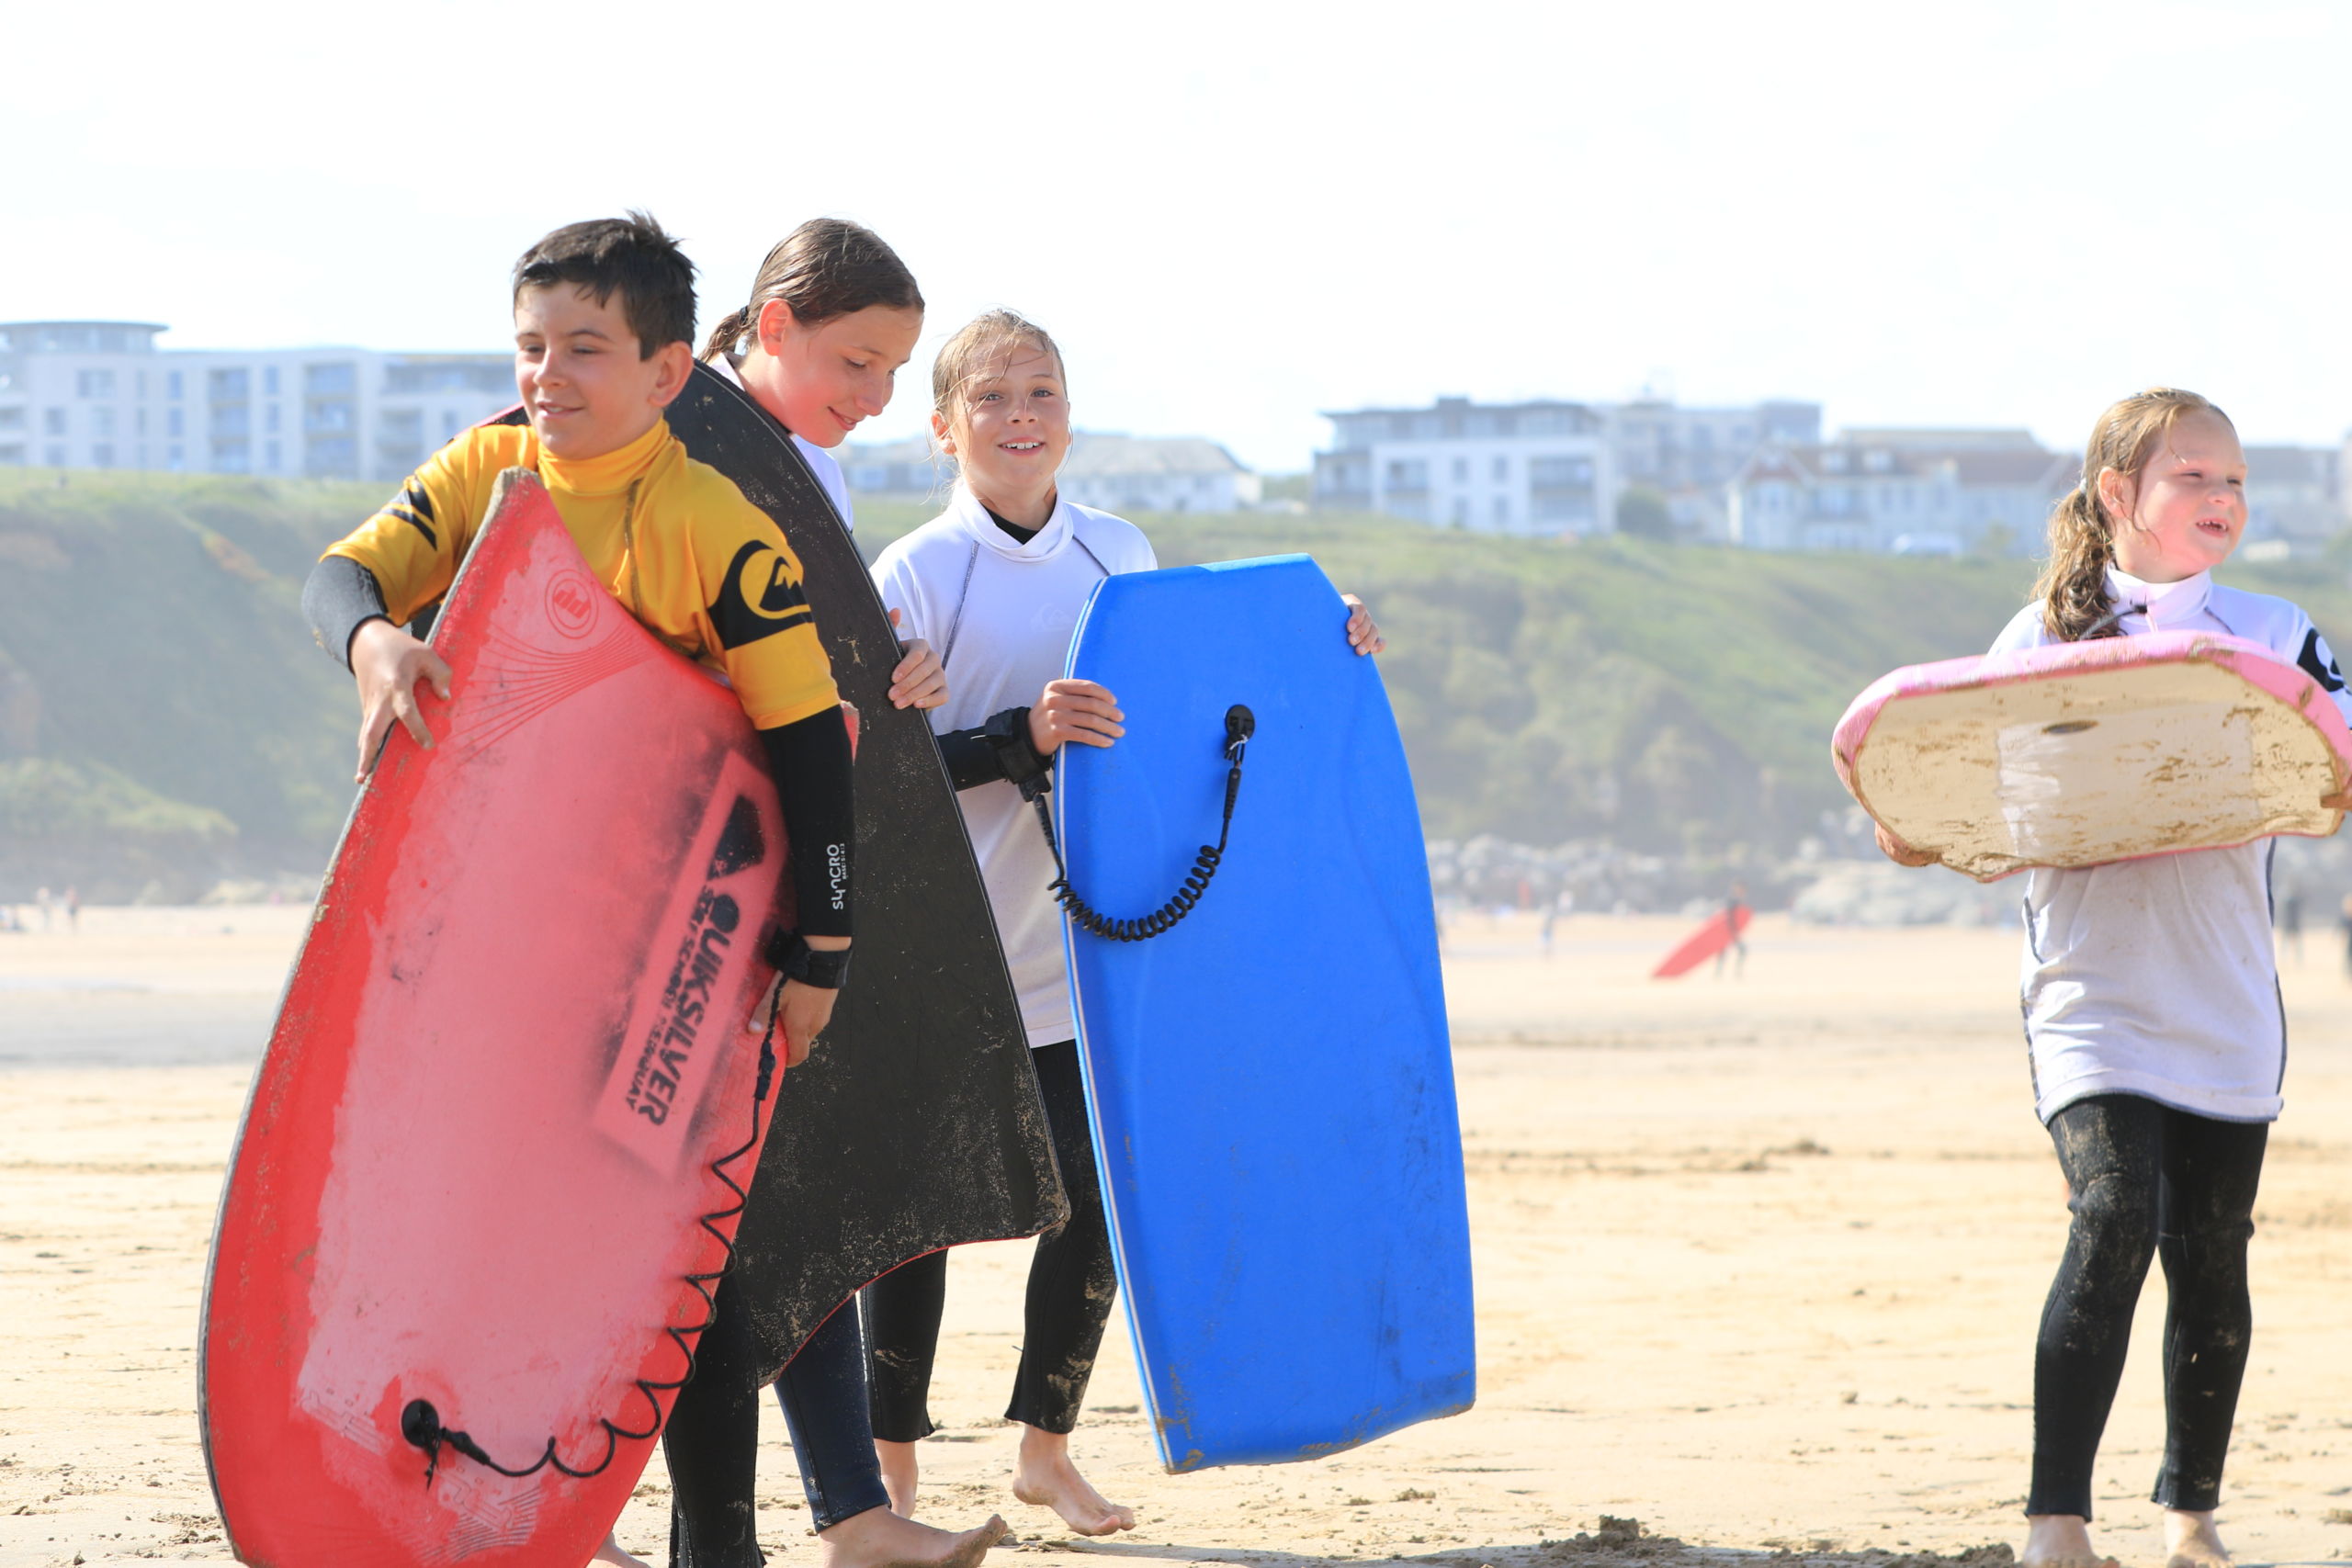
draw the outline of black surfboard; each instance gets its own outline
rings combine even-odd
[[[830,1025],[808,1062],[780,1077],[770,1131],[737,1236],[737,1267],[768,1376],[774,1376],[831,1313],[865,1284],[904,1261],[954,1244],[1037,1235],[1068,1213],[1017,1006],[976,861],[925,715],[892,706],[887,692],[900,647],[863,559],[788,433],[728,378],[699,363],[667,419],[691,457],[721,471],[776,523],[803,566],[806,590],[840,691],[857,709],[854,959]]]

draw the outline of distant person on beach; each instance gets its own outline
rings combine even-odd
[[[1716,953],[1715,974],[1718,978],[1722,976],[1727,958],[1732,960],[1734,978],[1743,978],[1747,948],[1744,939],[1744,926],[1749,913],[1743,883],[1736,881],[1732,884],[1722,912],[1729,936],[1726,945]]]
[[[36,894],[36,903],[40,917],[41,930],[46,932],[51,929],[54,898],[51,889],[45,885],[38,888]]]
[[[2112,1568],[2089,1538],[2095,1459],[2123,1369],[2133,1312],[2152,1258],[2161,1257],[2169,1296],[2162,1354],[2168,1436],[2153,1498],[2161,1506],[2170,1568],[2222,1568],[2231,1561],[2214,1523],[2222,1472],[2252,1332],[2246,1252],[2268,1125],[2280,1112],[2286,1041],[2269,919],[2271,845],[2261,842],[2075,869],[2036,868],[2028,874],[2023,1003],[2038,1113],[2050,1131],[2070,1192],[2070,1236],[2042,1314],[2034,1369],[2034,1450],[2022,1568]],[[2031,603],[1994,642],[1995,653],[2154,630],[2222,632],[2257,641],[2310,671],[2352,718],[2337,664],[2307,615],[2288,601],[2214,585],[2210,573],[2231,555],[2245,529],[2245,460],[2233,425],[2197,394],[2160,388],[2114,404],[2098,421],[2078,483],[2051,516],[2049,562]],[[1880,828],[1881,851],[1906,866],[1930,861]]]
[[[77,886],[69,886],[64,893],[63,899],[69,931],[78,932],[78,923],[81,903]]]

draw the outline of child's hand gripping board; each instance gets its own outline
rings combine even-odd
[[[436,744],[423,750],[396,726],[347,822],[253,1089],[220,1212],[203,1321],[200,1423],[216,1494],[233,1551],[245,1562],[368,1568],[585,1562],[628,1499],[689,1365],[759,1149],[762,1042],[747,1022],[771,975],[759,954],[775,924],[786,843],[760,742],[732,694],[642,630],[589,570],[537,478],[515,475],[448,596],[433,640],[454,671],[450,701],[419,691]]]
[[[2343,814],[2324,805],[2352,769],[2352,736],[2331,696],[2304,671],[2249,641],[2211,633],[2164,633],[2079,642],[1906,667],[1878,680],[1854,701],[1834,733],[1833,756],[1841,782],[1879,824],[1905,844],[1985,882],[2030,866],[2079,867],[2182,851],[2230,846],[2277,834],[2324,837],[2336,831]]]

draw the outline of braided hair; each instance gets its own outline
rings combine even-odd
[[[2098,493],[2101,475],[2109,469],[2136,481],[2178,421],[2192,413],[2210,413],[2228,423],[2228,416],[2208,400],[2191,391],[2158,387],[2115,402],[2099,416],[2086,449],[2079,483],[2054,507],[2048,523],[2049,558],[2031,593],[2041,604],[2045,630],[2058,641],[2075,641],[2120,636],[2109,603],[2105,572],[2115,561],[2114,530],[2131,524],[2109,513]]]

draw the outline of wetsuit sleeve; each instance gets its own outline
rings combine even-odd
[[[835,708],[840,699],[804,589],[801,565],[773,522],[729,487],[731,502],[697,518],[695,554],[704,607],[699,617],[706,648],[713,648],[749,718],[761,730],[784,727]]]
[[[359,627],[370,619],[390,618],[381,591],[372,572],[355,559],[340,555],[326,555],[314,566],[305,583],[301,599],[303,612],[320,646],[350,667],[350,646]]]
[[[815,715],[759,731],[778,791],[786,833],[790,846],[787,872],[795,899],[797,931],[804,935],[852,936],[852,867],[854,825],[853,753],[844,716],[837,704]]]
[[[481,522],[487,501],[486,477],[493,477],[498,468],[481,459],[499,434],[478,429],[465,433],[431,457],[375,514],[326,553],[356,561],[374,577],[388,618],[403,625],[445,595]]]
[[[1030,708],[1022,706],[1001,711],[981,727],[947,732],[935,737],[955,788],[959,792],[1001,780],[1023,784],[1050,772],[1051,759],[1035,751],[1029,732]]]
[[[2304,617],[2294,658],[2296,664],[2327,694],[2348,722],[2352,724],[2352,693],[2347,693],[2346,681],[2337,660],[2315,625]]]

